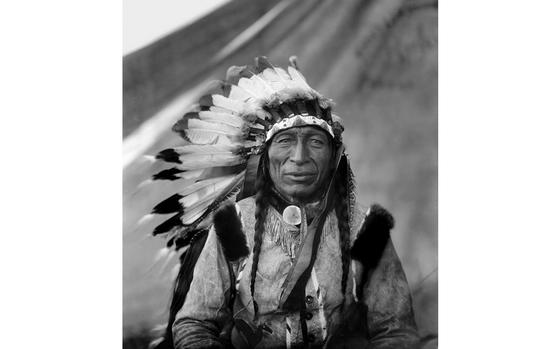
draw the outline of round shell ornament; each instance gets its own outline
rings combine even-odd
[[[292,225],[298,225],[300,224],[302,220],[301,211],[299,207],[294,205],[288,205],[284,210],[282,215],[285,222]]]

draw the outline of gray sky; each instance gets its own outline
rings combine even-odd
[[[192,22],[217,8],[230,0],[130,0],[123,0],[123,56],[146,45],[187,24]]]

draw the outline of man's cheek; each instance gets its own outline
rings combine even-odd
[[[271,163],[270,166],[270,176],[274,183],[280,179],[280,174],[279,167],[277,164]]]

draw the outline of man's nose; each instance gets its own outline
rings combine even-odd
[[[307,152],[306,148],[304,144],[301,140],[298,140],[291,154],[290,158],[293,162],[297,164],[301,164],[305,162],[307,158]]]

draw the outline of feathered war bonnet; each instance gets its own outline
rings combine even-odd
[[[259,159],[268,141],[278,132],[287,128],[310,125],[319,127],[332,136],[336,148],[341,155],[338,167],[349,165],[343,152],[342,137],[343,126],[340,118],[331,112],[332,102],[310,87],[303,76],[297,69],[295,57],[290,58],[290,65],[286,70],[270,64],[265,57],[256,57],[254,66],[233,66],[228,69],[226,81],[214,81],[207,94],[201,97],[197,106],[174,125],[173,130],[181,135],[185,142],[182,146],[166,149],[157,154],[155,158],[175,165],[154,175],[152,180],[184,181],[183,190],[154,206],[152,214],[174,214],[171,218],[156,227],[152,234],[165,236],[168,240],[167,247],[179,249],[189,244],[197,233],[207,230],[211,224],[213,214],[224,201],[233,199],[237,201],[254,194],[254,182],[259,164]],[[344,168],[348,183],[352,183],[351,170]]]

